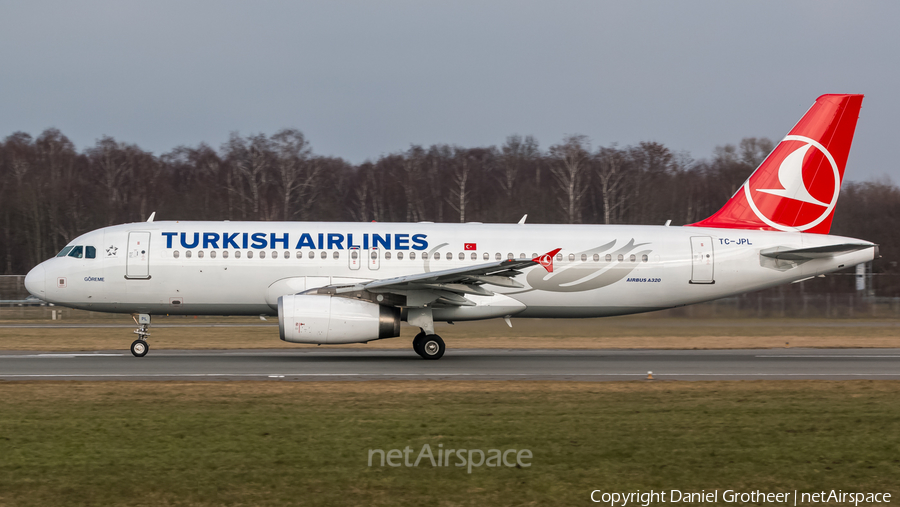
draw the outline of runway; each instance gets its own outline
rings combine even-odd
[[[288,381],[363,380],[540,380],[615,381],[647,379],[650,371],[654,380],[869,379],[900,379],[900,349],[768,349],[734,350],[544,350],[453,349],[438,361],[425,361],[411,351],[349,348],[345,349],[225,350],[151,350],[148,356],[136,359],[127,351],[84,353],[0,352],[0,380],[275,380]]]

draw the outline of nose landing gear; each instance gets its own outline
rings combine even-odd
[[[149,332],[150,318],[150,314],[134,314],[132,316],[136,324],[140,327],[133,332],[138,335],[138,339],[132,343],[130,348],[132,353],[135,357],[143,357],[149,352],[149,346],[147,342],[147,338],[150,334]]]

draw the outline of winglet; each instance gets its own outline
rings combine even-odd
[[[538,263],[544,267],[548,272],[553,273],[553,261],[554,257],[557,253],[561,251],[561,248],[558,248],[540,256],[534,258],[533,261]]]

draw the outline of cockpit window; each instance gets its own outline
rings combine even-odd
[[[75,247],[73,246],[66,246],[60,251],[56,257],[63,257],[67,256],[70,251]]]
[[[69,252],[68,256],[76,258],[82,258],[83,256],[83,246],[76,246],[72,248],[73,249]]]
[[[85,258],[92,259],[96,258],[96,251],[95,247],[91,246],[86,246],[85,249]]]

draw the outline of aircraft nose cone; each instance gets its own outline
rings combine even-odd
[[[27,273],[24,282],[25,286],[29,293],[30,293],[36,297],[43,299],[45,296],[45,269],[43,265],[38,265]]]

